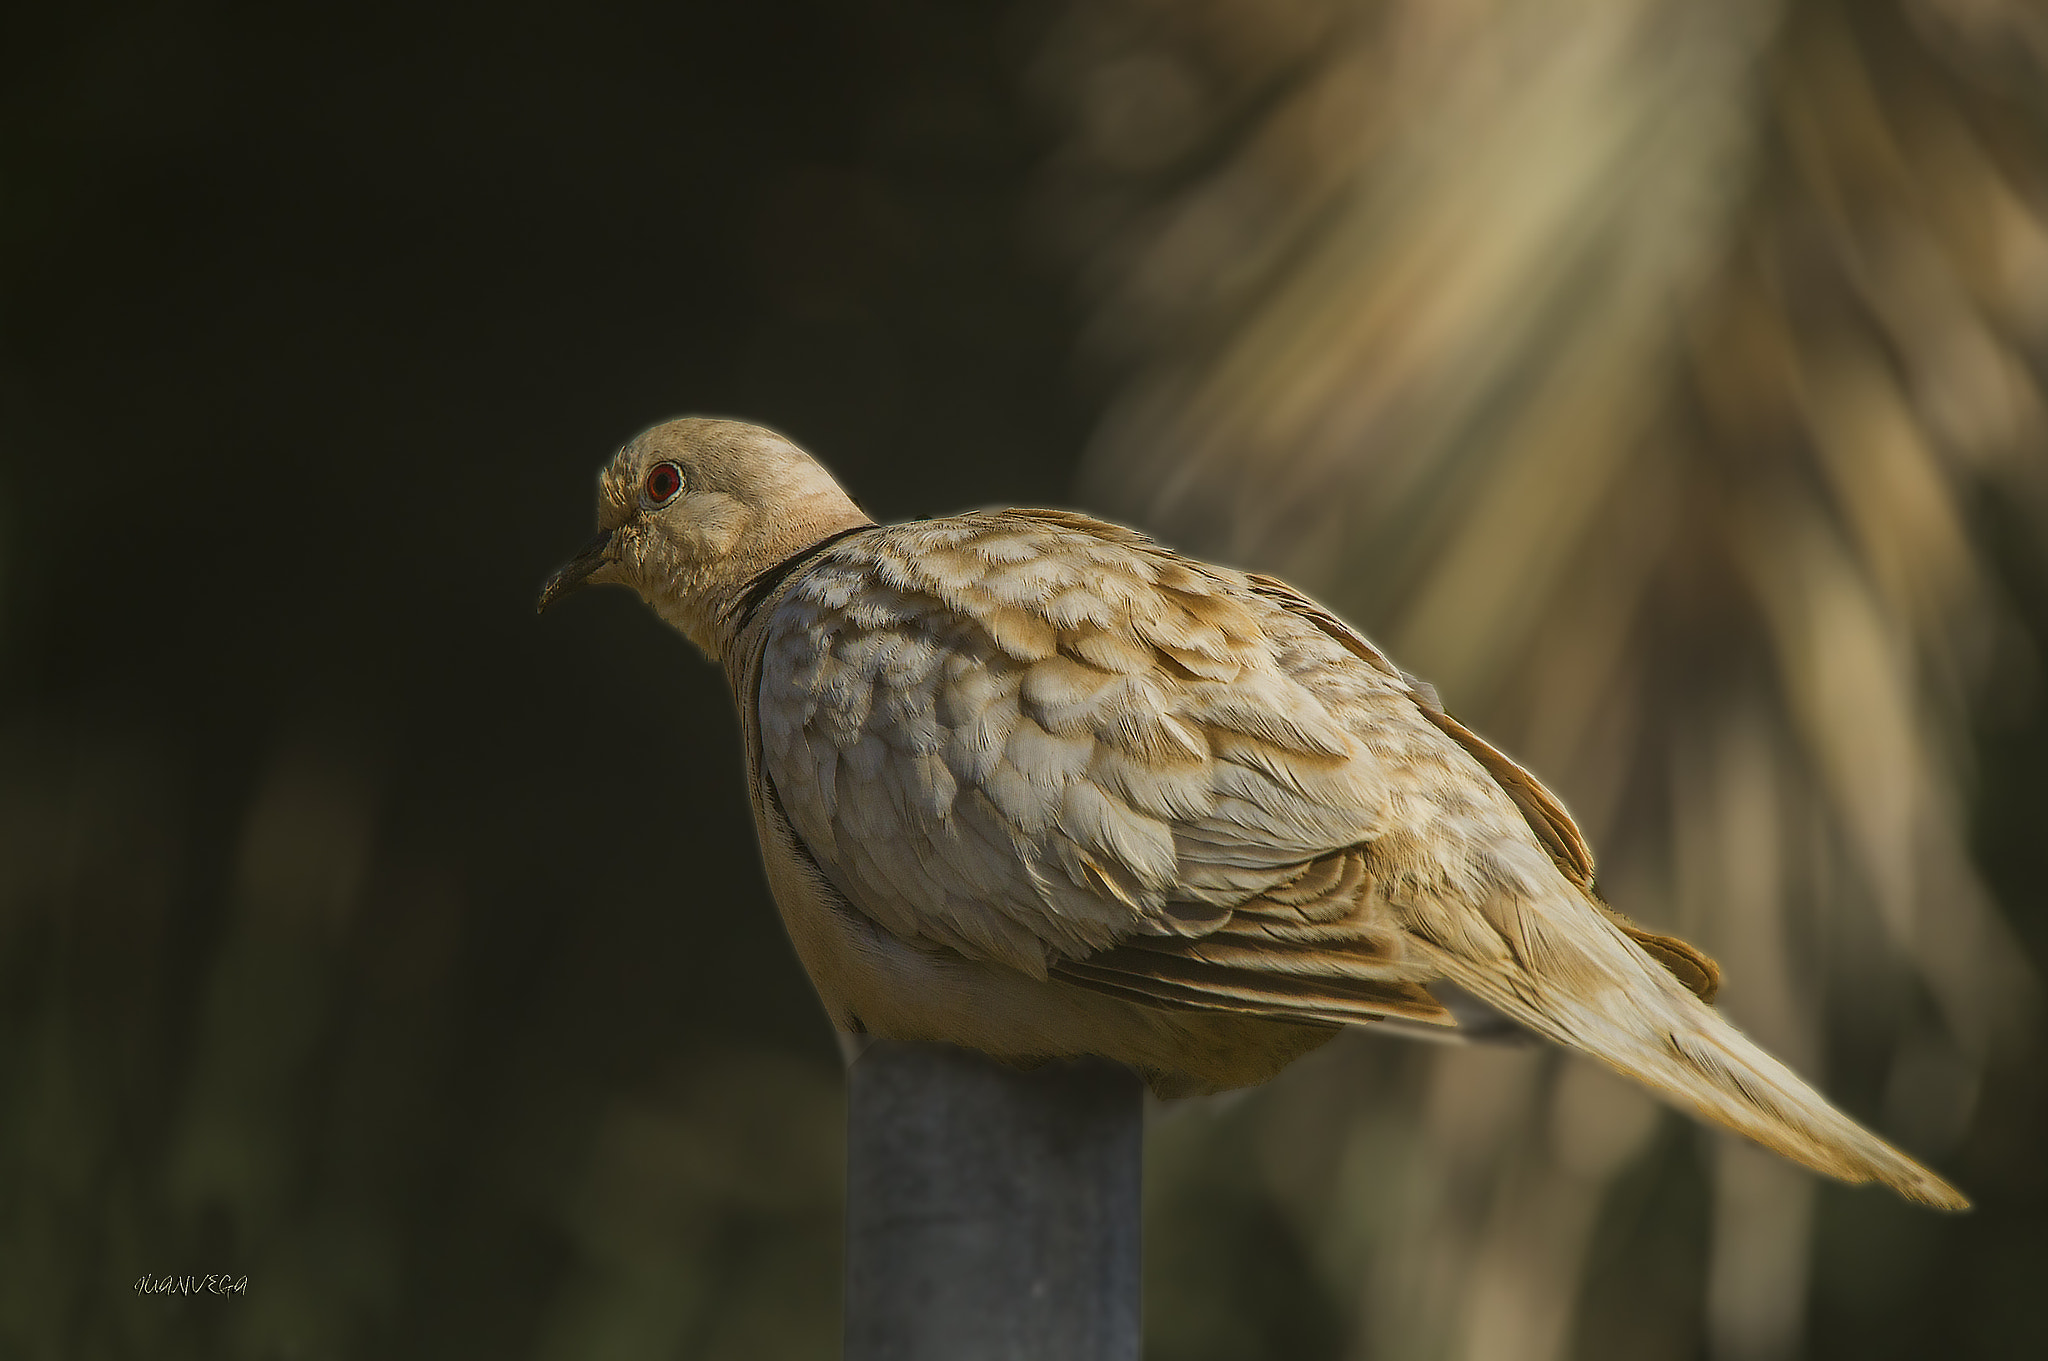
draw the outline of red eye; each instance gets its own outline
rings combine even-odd
[[[681,472],[674,464],[664,462],[655,466],[648,474],[644,486],[646,496],[651,503],[658,505],[664,503],[677,494],[683,483]]]

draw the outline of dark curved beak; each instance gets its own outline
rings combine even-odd
[[[607,564],[605,553],[612,537],[612,531],[606,530],[601,532],[572,559],[552,573],[542,585],[535,612],[542,613],[557,600],[587,585],[591,575]]]

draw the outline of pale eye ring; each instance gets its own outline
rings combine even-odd
[[[649,504],[657,506],[665,504],[681,491],[684,480],[680,468],[672,462],[661,462],[649,470],[643,486],[644,494]]]

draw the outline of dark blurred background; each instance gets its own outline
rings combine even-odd
[[[1029,5],[867,4],[270,7],[183,3],[12,8],[0,39],[0,1357],[815,1357],[837,1350],[841,1092],[835,1047],[764,896],[721,676],[623,594],[598,592],[535,621],[537,582],[588,535],[596,466],[639,427],[685,411],[746,416],[813,447],[884,520],[997,503],[1077,503],[1325,594],[1537,767],[1586,818],[1624,910],[1692,933],[1731,966],[1731,1012],[1980,1198],[1956,1221],[1768,1167],[1543,1053],[1437,1053],[1360,1036],[1249,1097],[1154,1113],[1147,1349],[1155,1358],[2001,1356],[2048,1354],[2048,1114],[2041,1072],[2048,586],[2039,395],[2048,328],[2048,27],[2023,3],[1629,5],[1218,0]],[[246,1275],[242,1296],[137,1298],[138,1276]]]

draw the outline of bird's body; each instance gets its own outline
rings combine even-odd
[[[739,709],[753,808],[771,887],[794,945],[835,1023],[847,1032],[961,1044],[1018,1062],[1093,1054],[1132,1065],[1165,1095],[1257,1084],[1352,1022],[1458,1030],[1443,985],[1551,1039],[1587,1051],[1672,1099],[1835,1177],[1883,1181],[1931,1205],[1963,1203],[1943,1182],[1835,1110],[1710,1008],[1714,966],[1685,944],[1634,929],[1593,896],[1591,858],[1572,820],[1534,778],[1458,724],[1363,637],[1285,584],[1184,558],[1130,530],[1062,511],[987,512],[893,526],[873,525],[810,458],[769,432],[731,422],[679,421],[655,428],[619,454],[600,483],[601,542],[549,586],[610,579],[631,585],[725,667]]]

